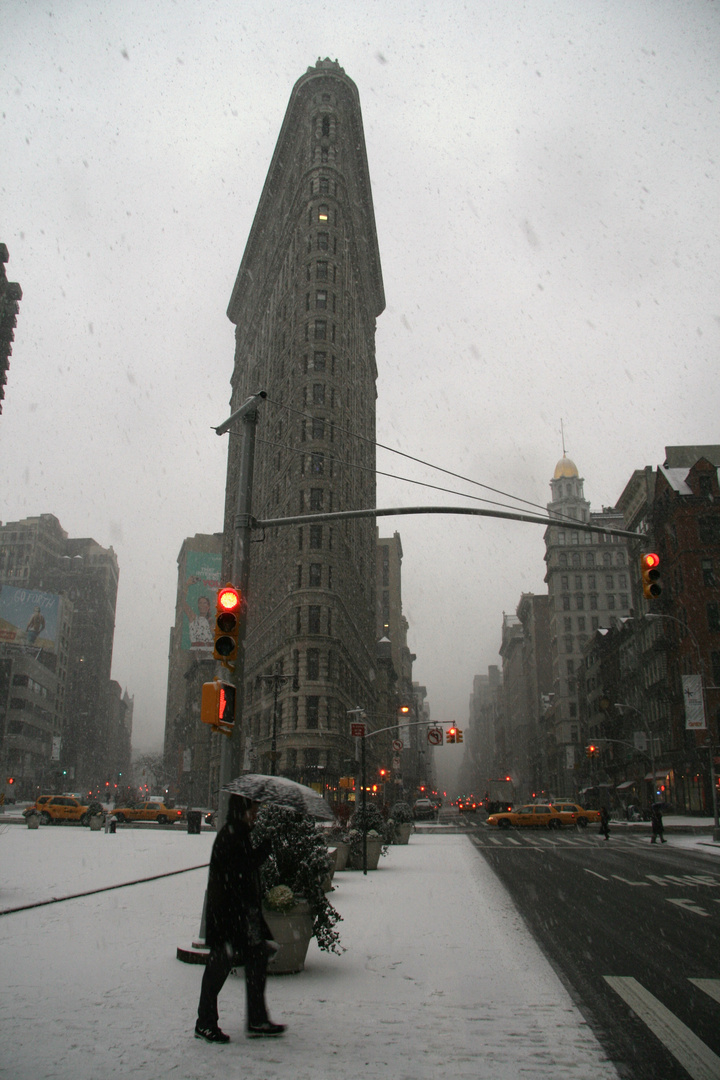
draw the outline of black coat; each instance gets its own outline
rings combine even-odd
[[[269,841],[255,849],[250,842],[250,829],[243,823],[228,823],[220,830],[213,846],[209,869],[206,916],[206,943],[211,949],[225,946],[233,955],[236,963],[242,964],[249,948],[257,947],[265,940],[272,940],[272,935],[262,915],[262,890],[259,868],[271,853]]]

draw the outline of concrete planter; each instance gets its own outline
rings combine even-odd
[[[377,838],[367,837],[367,869],[368,871],[377,869],[384,842],[381,838]],[[347,866],[348,869],[359,870],[363,870],[363,863],[362,846],[356,854],[351,850],[349,854]]]
[[[329,843],[329,851],[335,850],[335,871],[338,872],[345,870],[347,864],[350,848],[349,843],[341,841]]]
[[[101,831],[103,827],[104,821],[104,817],[100,814],[93,814],[89,820],[89,827],[91,831]]]
[[[268,974],[286,974],[299,972],[303,970],[308,947],[312,936],[312,917],[308,903],[300,899],[290,912],[282,913],[263,908],[263,915],[280,949],[271,957],[268,966]]]
[[[409,843],[409,839],[414,827],[411,822],[397,824],[395,827],[395,838],[393,843],[397,845],[406,845]]]
[[[28,829],[39,829],[39,814],[29,814],[26,819]]]

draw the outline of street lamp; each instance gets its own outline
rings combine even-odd
[[[620,710],[628,709],[638,715],[645,728],[649,743],[653,790],[653,801],[655,801],[656,792],[656,776],[654,752],[654,738],[646,718],[637,708],[626,703],[621,703],[613,703],[613,707]]]

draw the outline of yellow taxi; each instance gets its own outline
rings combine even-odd
[[[550,829],[560,829],[564,823],[561,815],[553,804],[528,804],[513,810],[490,815],[487,820],[487,825],[494,825],[500,828],[521,827],[546,827]]]
[[[182,810],[178,808],[169,808],[163,803],[154,801],[142,803],[133,807],[122,807],[114,810],[113,813],[118,822],[153,821],[159,824],[169,824],[182,818]]]
[[[38,797],[35,804],[24,811],[24,817],[37,812],[42,824],[49,824],[57,822],[79,822],[87,825],[91,808],[96,812],[103,812],[100,803],[90,803],[76,796],[66,795],[60,795],[52,796],[44,795]]]
[[[553,804],[558,811],[563,819],[563,825],[576,825],[582,828],[586,828],[590,822],[595,823],[600,821],[600,814],[599,810],[589,810],[585,809],[578,804],[565,802]]]

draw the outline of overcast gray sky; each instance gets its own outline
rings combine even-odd
[[[210,430],[227,415],[234,339],[226,308],[293,84],[319,56],[337,58],[360,92],[387,304],[377,332],[379,441],[544,507],[561,446],[560,423],[594,509],[615,503],[634,469],[663,461],[665,444],[719,442],[720,208],[718,201],[720,13],[714,0],[598,0],[319,2],[1,0],[0,237],[11,250],[7,273],[24,291],[0,428],[2,521],[53,512],[71,536],[89,536],[116,549],[121,569],[113,676],[135,696],[135,745],[147,749],[163,739],[169,629],[174,617],[176,558],[184,536],[221,529],[227,444]],[[400,531],[404,550],[404,605],[417,680],[427,686],[434,719],[464,723],[474,674],[497,662],[503,611],[513,613],[522,591],[545,591],[541,527],[445,516],[382,520],[382,535]],[[380,477],[378,506],[468,502]],[[380,451],[378,469],[483,495],[482,491]]]

